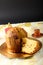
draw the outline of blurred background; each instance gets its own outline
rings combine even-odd
[[[15,23],[26,22],[30,22],[33,21],[31,22],[36,21],[43,21],[43,2],[40,0],[0,0],[0,24],[5,24],[9,22],[11,23]]]

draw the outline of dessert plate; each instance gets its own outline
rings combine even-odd
[[[31,38],[29,38],[30,40],[37,41],[40,47],[39,48],[35,53],[31,54],[22,52],[20,53],[9,53],[7,49],[5,41],[0,47],[0,53],[5,56],[9,58],[29,58],[33,56],[36,52],[40,50],[42,46],[41,42],[35,39]]]
[[[7,50],[6,43],[3,43],[0,47],[0,53],[9,58],[23,58],[32,57],[32,55],[30,55],[27,53],[22,53],[24,52],[20,53],[9,53]]]

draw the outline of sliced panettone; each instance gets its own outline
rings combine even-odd
[[[37,52],[41,47],[41,43],[37,40],[30,38],[23,38],[22,41],[22,52],[30,54],[33,54]]]

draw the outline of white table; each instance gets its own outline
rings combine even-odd
[[[40,38],[36,38],[42,42],[42,47],[41,50],[39,51],[33,57],[29,59],[29,58],[28,59],[18,59],[16,58],[16,59],[10,59],[0,54],[0,65],[43,65],[43,37]],[[32,33],[35,28],[39,28],[41,32],[43,33],[43,22],[41,22],[42,24],[39,24],[39,25],[37,24],[38,22],[35,23],[35,22],[31,23],[31,26],[27,27],[26,26],[23,26],[23,27],[28,33],[31,38],[31,35]],[[0,46],[6,40],[2,39],[0,40]],[[4,36],[4,31],[2,33],[0,32],[0,35],[3,37]],[[3,34],[2,33],[3,33]],[[2,35],[1,34],[2,34]]]

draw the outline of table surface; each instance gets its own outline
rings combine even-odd
[[[10,59],[6,57],[1,54],[0,55],[0,65],[43,65],[43,37],[39,37],[41,38],[35,38],[42,42],[42,48],[31,58],[25,59],[13,58],[15,59]],[[18,26],[24,28],[27,32],[29,37],[33,37],[30,35],[33,33],[34,29],[38,28],[39,29],[41,30],[39,31],[43,33],[43,21],[41,22],[42,21],[38,22],[32,22],[27,24],[29,25],[27,25],[24,23],[18,24],[20,23],[16,24],[12,24],[12,26]],[[5,34],[4,29],[8,26],[6,25],[0,25],[0,45],[4,43],[3,42],[5,41]]]

